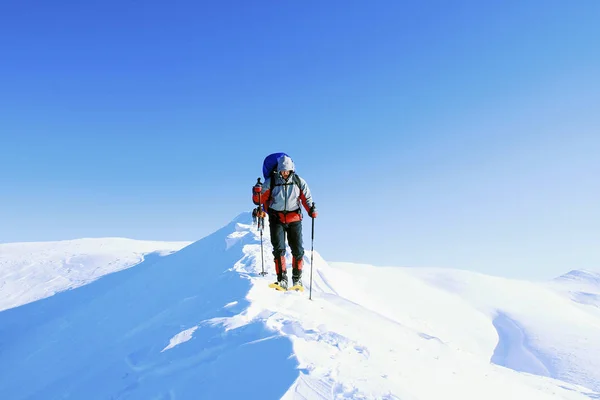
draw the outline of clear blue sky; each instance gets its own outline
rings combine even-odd
[[[215,231],[241,212],[251,210],[251,187],[260,173],[263,157],[280,150],[292,155],[299,174],[308,181],[320,212],[314,246],[327,260],[363,262],[381,265],[454,267],[523,278],[548,278],[574,268],[600,268],[600,1],[567,2],[558,0],[485,2],[317,1],[254,2],[242,1],[121,1],[83,2],[8,1],[0,4],[0,242],[37,241],[109,236],[159,240],[195,240]]]

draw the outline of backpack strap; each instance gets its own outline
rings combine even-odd
[[[280,186],[289,185],[289,183],[285,184],[278,184],[276,185],[274,182],[277,175],[277,171],[274,171],[271,176],[270,185],[271,192],[274,187],[275,186]],[[301,189],[301,185],[300,178],[296,173],[293,173],[292,178],[293,183],[300,189]]]
[[[271,173],[270,180],[270,191],[272,192],[273,189],[275,185],[274,181],[275,181],[276,176],[277,172],[275,170]]]
[[[302,193],[300,178],[299,176],[294,173],[292,177],[292,178],[294,182],[298,187],[299,188],[301,193]]]
[[[276,186],[280,186],[289,185],[289,183],[285,184],[275,184],[275,179],[277,175],[277,171],[274,170],[271,175],[270,178],[270,189],[268,203],[270,204],[273,188]],[[302,192],[300,178],[295,172],[293,172],[292,177],[293,184],[294,184],[299,187],[301,194]]]

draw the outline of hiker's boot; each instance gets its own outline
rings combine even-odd
[[[286,290],[288,289],[288,282],[287,275],[283,275],[280,281],[278,278],[278,281],[276,283],[282,288]]]
[[[297,258],[293,257],[292,264],[293,268],[292,273],[292,280],[293,286],[303,286],[301,278],[302,276],[303,258],[295,259]]]
[[[287,289],[288,283],[285,256],[278,256],[280,257],[275,257],[275,269],[277,276],[277,281],[276,283],[280,286],[286,289]]]

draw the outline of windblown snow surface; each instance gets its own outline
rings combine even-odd
[[[143,261],[145,256],[167,255],[191,243],[189,242],[173,242],[145,241],[120,238],[92,238],[51,242],[32,242],[0,244],[0,311],[50,296],[58,292],[84,285],[106,274],[130,267]]]
[[[305,293],[275,291],[267,286],[274,278],[268,227],[263,236],[265,278],[258,273],[262,270],[261,237],[251,224],[250,214],[244,213],[215,233],[165,257],[148,257],[140,264],[94,280],[82,278],[87,284],[0,312],[0,399],[355,399],[579,399],[600,398],[600,318],[594,305],[572,298],[574,289],[558,279],[548,283],[522,282],[457,270],[400,268],[325,262],[315,250],[312,280],[312,300],[309,300],[310,252],[305,255]]]

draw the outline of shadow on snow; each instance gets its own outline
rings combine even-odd
[[[248,304],[245,298],[251,282],[230,269],[243,256],[242,247],[253,240],[249,235],[241,238],[227,249],[226,237],[235,230],[236,222],[250,223],[249,213],[243,213],[222,229],[169,256],[148,255],[143,263],[131,268],[105,276],[90,284],[0,313],[0,391],[2,398],[19,399],[80,399],[173,399],[228,398],[271,399],[280,398],[297,378],[298,372],[290,341],[266,329],[262,323],[256,322],[228,331],[222,326],[202,322],[212,318],[232,316],[244,310]],[[174,335],[197,326],[190,340],[164,351]],[[236,306],[224,308],[226,304],[236,301]]]
[[[516,371],[529,373],[544,376],[556,376],[549,369],[546,363],[543,362],[541,355],[537,354],[533,348],[529,345],[527,335],[518,323],[502,312],[499,312],[492,322],[498,334],[499,339],[493,355],[491,359],[492,363],[512,369]]]

